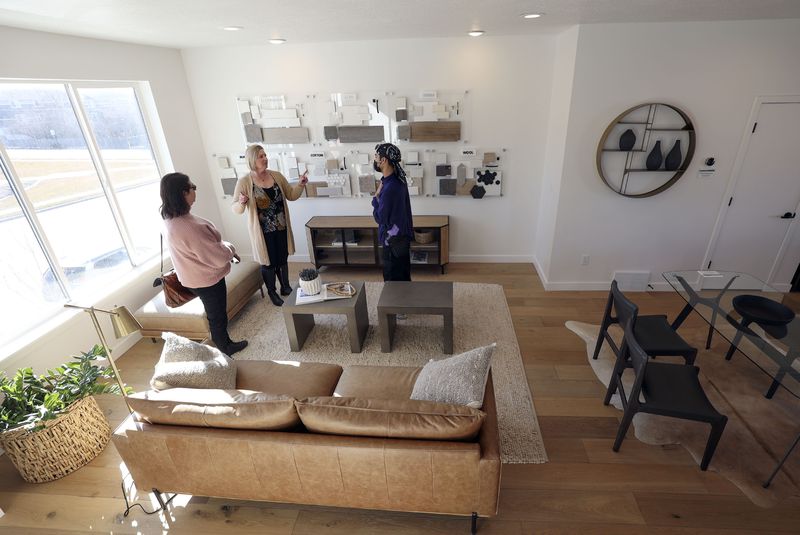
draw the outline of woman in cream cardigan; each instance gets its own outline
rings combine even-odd
[[[286,200],[294,201],[300,197],[307,182],[307,173],[302,176],[298,185],[291,186],[281,173],[267,168],[268,160],[264,149],[259,145],[250,145],[246,151],[246,158],[251,172],[237,181],[233,196],[235,200],[232,206],[233,213],[242,214],[246,209],[248,213],[248,227],[254,258],[261,266],[262,275],[267,287],[269,297],[274,305],[281,306],[283,301],[276,291],[276,274],[281,285],[280,295],[289,295],[292,291],[289,281],[287,259],[295,250],[288,208]]]

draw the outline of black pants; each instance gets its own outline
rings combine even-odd
[[[407,237],[397,237],[390,239],[390,246],[383,246],[383,267],[384,281],[411,281],[410,244],[410,239]]]
[[[227,288],[224,276],[220,281],[210,287],[200,288],[189,288],[202,300],[207,317],[212,340],[217,348],[225,353],[231,341],[228,333],[227,300]]]

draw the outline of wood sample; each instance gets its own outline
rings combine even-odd
[[[456,192],[457,195],[471,195],[471,189],[476,185],[476,181],[473,179],[467,179],[463,184],[457,185]]]
[[[397,130],[399,139],[415,142],[451,142],[460,140],[461,126],[460,121],[420,121],[418,122],[413,122],[407,125],[399,125]]]
[[[309,132],[307,128],[303,127],[293,127],[289,128],[261,128],[264,143],[269,144],[294,144],[309,143]]]
[[[311,181],[306,184],[306,195],[309,197],[317,197],[317,188],[324,188],[328,187],[328,183],[323,181],[317,181],[311,182]]]
[[[483,160],[482,162],[484,166],[495,166],[498,159],[496,153],[492,152],[485,152],[483,156]]]
[[[383,126],[338,126],[338,138],[341,143],[379,142],[384,141],[384,130]]]
[[[338,130],[338,126],[324,126],[324,138],[327,140],[337,140],[339,137]]]

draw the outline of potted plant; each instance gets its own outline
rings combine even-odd
[[[111,431],[103,413],[92,396],[104,393],[120,393],[120,386],[112,380],[114,376],[111,368],[98,367],[92,362],[99,358],[105,358],[106,354],[101,345],[95,345],[90,352],[73,357],[77,359],[36,377],[31,367],[21,369],[10,379],[0,372],[0,393],[3,399],[0,405],[0,444],[25,480],[36,483],[50,481],[61,478],[91,461],[104,449],[109,440]]]
[[[299,285],[305,295],[316,295],[320,293],[321,289],[321,284],[318,271],[313,268],[307,268],[301,270],[299,274]]]

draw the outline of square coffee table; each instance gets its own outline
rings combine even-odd
[[[452,354],[453,350],[453,282],[443,282],[413,281],[409,282],[390,281],[385,283],[377,307],[382,352],[390,352],[396,327],[396,314],[411,314],[442,315],[444,324],[443,333],[443,353]]]
[[[351,281],[350,284],[356,289],[356,293],[352,298],[336,299],[301,305],[296,305],[297,288],[286,298],[282,307],[291,351],[296,352],[301,350],[309,334],[315,325],[314,314],[342,314],[347,316],[347,327],[349,336],[351,352],[357,353],[362,351],[363,343],[367,333],[369,322],[366,301],[366,294],[363,281]]]

